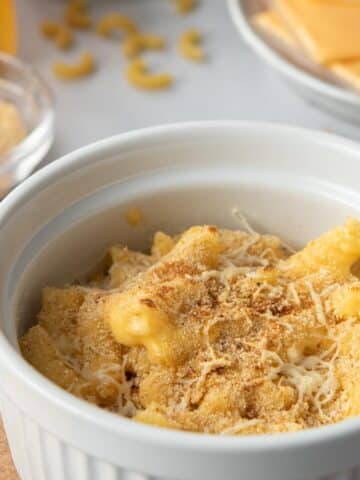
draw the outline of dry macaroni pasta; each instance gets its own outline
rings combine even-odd
[[[44,22],[41,26],[41,31],[46,37],[54,40],[57,47],[65,50],[71,47],[73,43],[73,35],[71,31],[64,25],[54,22]]]
[[[182,14],[185,14],[190,12],[195,8],[197,4],[197,0],[175,0],[176,4],[177,11]]]
[[[155,74],[149,73],[146,63],[137,57],[143,52],[149,50],[163,50],[166,45],[165,39],[159,35],[143,33],[139,31],[138,27],[130,17],[115,12],[104,15],[96,25],[96,32],[103,37],[110,37],[116,30],[125,34],[121,49],[124,55],[128,58],[133,60],[128,66],[126,74],[129,83],[137,88],[152,90],[166,89],[173,84],[173,76],[167,73]],[[69,27],[84,29],[91,27],[93,23],[88,7],[88,0],[68,0],[65,10],[65,21]],[[68,79],[86,76],[94,70],[94,62],[91,55],[85,54],[77,65],[70,65],[60,61],[53,63],[53,72],[58,78]],[[43,23],[40,28],[44,36],[53,40],[57,47],[64,50],[70,48],[74,40],[72,30],[60,23],[48,21]],[[179,48],[184,57],[194,61],[202,61],[205,56],[201,44],[201,35],[196,31],[192,30],[185,33],[180,39]],[[186,13],[192,10],[197,4],[197,0],[175,0],[177,8],[180,13]]]
[[[151,34],[132,34],[127,37],[124,41],[122,46],[122,50],[125,56],[129,58],[135,57],[141,53],[145,50],[161,50],[165,48],[165,41],[163,37],[157,35]]]
[[[98,22],[97,27],[97,31],[99,35],[106,37],[110,36],[114,30],[119,30],[124,32],[128,34],[135,34],[139,31],[137,27],[130,17],[116,13],[112,13],[105,16]]]
[[[331,424],[360,414],[360,281],[351,268],[360,258],[360,221],[352,219],[310,243],[300,252],[292,254],[276,236],[258,234],[244,222],[245,231],[221,230],[213,226],[195,226],[174,237],[157,231],[149,253],[133,251],[122,245],[112,245],[103,261],[83,284],[58,288],[48,287],[43,290],[42,307],[35,324],[20,341],[23,355],[35,368],[64,389],[100,407],[144,423],[181,430],[228,435],[241,435],[295,431]]]
[[[59,78],[67,80],[79,78],[87,76],[93,72],[95,68],[95,62],[92,54],[88,53],[84,53],[81,57],[78,63],[73,64],[69,64],[62,62],[58,61],[53,64],[53,71],[55,75]]]
[[[194,61],[199,62],[204,60],[205,56],[201,43],[202,37],[200,33],[196,30],[188,30],[180,37],[179,46],[180,51],[184,58]]]
[[[66,6],[65,13],[65,19],[69,26],[80,29],[84,29],[89,28],[92,24],[92,20],[87,8],[87,1],[73,0]]]
[[[151,74],[148,72],[148,68],[144,60],[140,59],[135,59],[129,65],[126,73],[129,83],[137,88],[148,90],[157,90],[167,88],[171,86],[173,82],[173,78],[170,74],[166,73],[156,74]]]
[[[130,207],[125,213],[125,217],[126,221],[129,226],[136,227],[140,225],[143,221],[143,214],[141,210],[137,207]]]

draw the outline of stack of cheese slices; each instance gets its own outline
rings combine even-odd
[[[294,50],[305,53],[311,60],[332,72],[341,80],[356,89],[360,90],[360,0],[272,0],[269,9],[256,14],[253,19],[255,25],[266,33],[271,35],[279,40],[286,46]]]

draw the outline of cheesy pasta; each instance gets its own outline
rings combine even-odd
[[[171,236],[159,231],[155,234],[150,253],[135,252],[122,245],[112,245],[103,261],[84,283],[60,288],[46,287],[43,292],[42,307],[35,323],[20,341],[22,353],[31,364],[56,384],[81,398],[110,411],[147,424],[190,431],[227,435],[241,435],[295,431],[335,423],[360,413],[360,281],[351,267],[360,257],[360,222],[350,218],[345,224],[311,242],[300,252],[292,254],[277,237],[259,234],[250,228],[246,231],[221,230],[213,226],[194,226],[179,235]]]

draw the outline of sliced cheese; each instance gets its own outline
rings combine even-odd
[[[278,13],[274,10],[267,10],[254,15],[253,20],[254,25],[263,31],[263,32],[276,38],[288,46],[294,47],[298,46],[298,42]]]
[[[330,62],[360,58],[360,3],[346,4],[338,2],[331,2],[308,0],[275,0],[275,4],[278,11],[313,59],[318,63],[325,64]]]
[[[272,36],[283,43],[287,48],[298,48],[300,47],[299,43],[292,33],[287,25],[279,14],[279,13],[273,10],[269,10],[256,14],[253,18],[253,24],[268,35]],[[332,63],[328,65],[329,69],[341,80],[354,88],[360,90],[360,59],[358,60],[340,61]],[[345,0],[310,0],[314,2],[324,3],[333,1],[335,4]],[[360,6],[360,0],[348,0],[353,2],[358,1]]]

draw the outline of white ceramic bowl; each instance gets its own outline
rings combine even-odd
[[[137,131],[105,140],[72,153],[37,173],[12,192],[0,205],[0,388],[1,410],[16,466],[23,480],[136,480],[154,478],[193,480],[249,480],[286,480],[315,479],[332,474],[331,479],[355,479],[360,449],[360,418],[324,428],[271,436],[227,437],[192,434],[146,426],[101,410],[72,396],[45,379],[20,357],[17,339],[32,320],[39,306],[40,288],[47,284],[61,285],[94,263],[105,247],[113,242],[123,241],[136,248],[146,247],[152,231],[158,228],[173,232],[190,225],[209,222],[236,228],[237,224],[230,214],[231,207],[238,206],[258,229],[282,235],[287,242],[300,246],[311,238],[341,222],[349,215],[360,215],[359,175],[360,171],[360,151],[357,145],[332,135],[274,125],[227,123],[202,123],[168,126]],[[147,223],[146,229],[131,229],[124,220],[123,210],[134,204],[143,209]]]
[[[235,25],[243,38],[253,50],[278,72],[294,91],[307,101],[350,122],[360,123],[360,94],[343,86],[323,70],[302,59],[285,51],[275,42],[271,43],[254,28],[251,22],[251,14],[262,9],[263,0],[227,0],[230,14]]]

